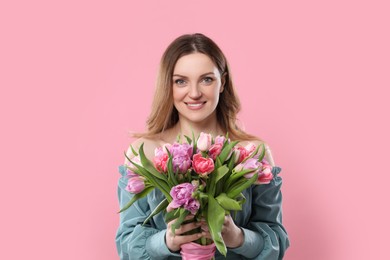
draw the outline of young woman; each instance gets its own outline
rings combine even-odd
[[[266,144],[266,158],[271,165],[275,166],[269,147],[264,141],[239,129],[236,125],[236,116],[240,109],[240,104],[234,89],[229,67],[226,58],[218,46],[210,38],[198,33],[189,35],[183,35],[174,40],[168,47],[161,60],[156,90],[151,113],[147,121],[148,129],[146,133],[137,135],[138,139],[131,145],[137,149],[143,142],[146,156],[151,160],[154,156],[154,149],[168,143],[174,143],[178,136],[185,140],[184,135],[191,136],[193,131],[196,136],[201,132],[210,133],[214,136],[229,133],[230,140],[237,140],[244,146],[251,141],[254,145]],[[227,259],[281,259],[289,244],[287,234],[282,224],[282,216],[281,205],[282,200],[280,188],[283,180],[277,175],[270,184],[253,186],[243,192],[247,200],[234,219],[230,216],[226,216],[222,232],[222,236],[228,249]],[[162,214],[155,216],[149,225],[142,226],[144,220],[163,198],[162,194],[155,190],[145,198],[139,200],[127,210],[121,213],[120,223],[116,238],[117,249],[121,259],[180,259],[180,246],[204,236],[210,237],[206,227],[202,226],[203,232],[190,235],[182,235],[188,231],[197,228],[205,223],[195,222],[183,225],[173,234],[170,227],[171,223],[165,224]],[[119,181],[118,194],[121,208],[130,200],[132,195],[126,189],[127,179],[124,175]],[[280,167],[273,167],[274,175],[280,171]],[[217,252],[216,259],[226,259]],[[129,157],[134,157],[130,148],[127,153]]]

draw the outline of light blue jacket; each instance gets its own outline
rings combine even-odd
[[[274,177],[270,184],[254,185],[243,192],[246,200],[242,211],[238,211],[234,220],[237,226],[243,228],[245,240],[242,246],[233,249],[229,249],[226,258],[217,251],[215,257],[217,259],[252,259],[271,260],[282,259],[286,249],[289,247],[289,240],[285,229],[282,224],[282,212],[281,208],[282,196],[280,189],[282,184],[282,178],[276,175],[281,171],[281,168],[275,166],[272,170]],[[172,252],[168,249],[165,243],[166,224],[165,224],[162,213],[157,215],[146,225],[142,226],[143,222],[150,213],[159,203],[163,198],[162,193],[155,189],[146,197],[137,201],[128,209],[120,214],[120,225],[117,231],[116,242],[118,253],[121,260],[156,259],[181,259],[180,254]],[[119,181],[118,188],[118,193],[120,208],[127,204],[133,195],[124,189],[127,184],[127,178],[124,173]]]

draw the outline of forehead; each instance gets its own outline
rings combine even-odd
[[[199,75],[210,72],[218,73],[218,69],[210,58],[210,57],[202,53],[193,53],[180,57],[182,58],[179,58],[175,65],[174,70],[174,74],[178,74],[186,76],[197,75]]]

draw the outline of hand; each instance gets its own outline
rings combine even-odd
[[[242,245],[244,241],[244,235],[242,229],[235,225],[235,224],[230,214],[225,216],[224,225],[223,223],[221,234],[226,246],[230,248],[234,248],[238,247]],[[206,220],[202,220],[202,224],[201,229],[202,229],[204,233],[204,237],[212,239],[207,225],[205,221]]]
[[[188,243],[198,239],[202,237],[205,233],[197,233],[189,235],[181,235],[184,233],[195,229],[200,227],[202,223],[198,222],[193,222],[186,224],[182,224],[179,228],[175,230],[175,234],[172,231],[171,225],[177,220],[173,220],[167,224],[167,228],[165,238],[166,244],[169,250],[173,252],[179,251],[182,244]],[[194,215],[189,215],[184,219],[186,220],[190,220],[194,218]],[[167,209],[168,211],[172,209]]]
[[[222,236],[225,243],[227,247],[232,248],[236,248],[242,245],[244,241],[244,235],[242,229],[235,225],[235,224],[231,216],[232,215],[226,215],[222,229]]]

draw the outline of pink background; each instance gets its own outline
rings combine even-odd
[[[123,162],[123,152],[131,141],[128,130],[142,131],[150,108],[158,64],[162,52],[174,38],[184,33],[202,32],[214,39],[228,56],[243,107],[240,118],[247,130],[260,136],[270,144],[277,165],[283,167],[284,222],[292,242],[285,259],[383,259],[387,256],[390,212],[386,200],[389,196],[388,148],[389,144],[390,31],[389,6],[385,1],[299,1],[243,1],[238,5],[224,1],[171,1],[144,1],[136,4],[129,1],[3,1],[0,5],[0,64],[1,172],[0,203],[1,211],[0,234],[1,242],[0,259],[117,259],[114,238],[118,223],[116,185],[118,177],[117,166]]]

